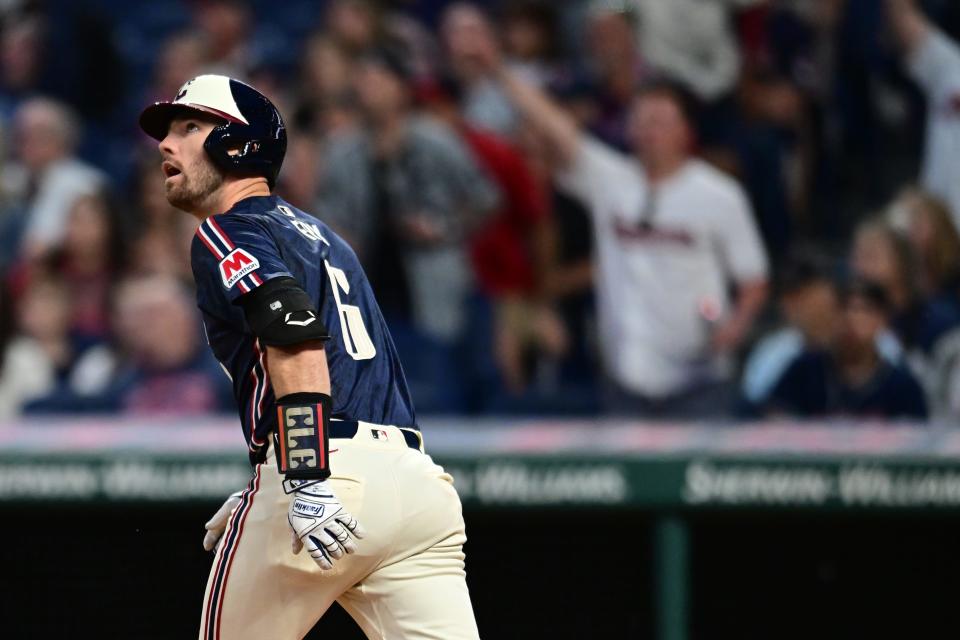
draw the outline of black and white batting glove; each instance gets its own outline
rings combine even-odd
[[[334,493],[328,481],[310,481],[294,484],[293,498],[288,513],[288,518],[292,531],[292,552],[297,555],[305,546],[310,555],[321,569],[328,570],[333,568],[333,563],[347,554],[354,553],[357,549],[355,539],[361,539],[366,535],[364,529],[352,515],[346,511],[343,505]],[[297,483],[289,480],[285,484]]]
[[[208,522],[204,526],[207,531],[203,540],[203,546],[206,551],[214,551],[226,528],[229,517],[241,500],[242,491],[237,491],[229,496],[225,502]]]

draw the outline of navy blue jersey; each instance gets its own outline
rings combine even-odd
[[[275,399],[265,361],[266,351],[247,324],[242,308],[236,303],[242,296],[274,277],[293,277],[308,294],[331,336],[325,345],[332,389],[333,417],[416,428],[414,408],[395,348],[367,279],[352,248],[320,221],[274,196],[251,197],[238,202],[229,212],[210,217],[198,227],[191,250],[198,301],[210,346],[232,381],[244,433],[253,463],[264,459],[267,435],[276,427]]]

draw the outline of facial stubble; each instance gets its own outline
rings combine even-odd
[[[223,172],[206,157],[202,156],[191,164],[191,166],[181,173],[181,178],[178,183],[165,182],[166,197],[169,203],[178,209],[189,212],[201,210],[205,208],[212,195],[219,189],[223,182],[224,176]]]

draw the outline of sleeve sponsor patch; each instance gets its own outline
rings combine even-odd
[[[252,272],[260,268],[260,263],[256,258],[242,248],[236,248],[219,262],[219,269],[222,281],[227,290],[231,288],[241,279]]]

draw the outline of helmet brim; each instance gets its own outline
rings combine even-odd
[[[191,112],[197,112],[230,122],[241,122],[236,118],[218,110],[202,105],[189,103],[157,102],[144,109],[139,118],[139,125],[145,133],[156,140],[161,141],[166,137],[171,121],[180,115]]]

